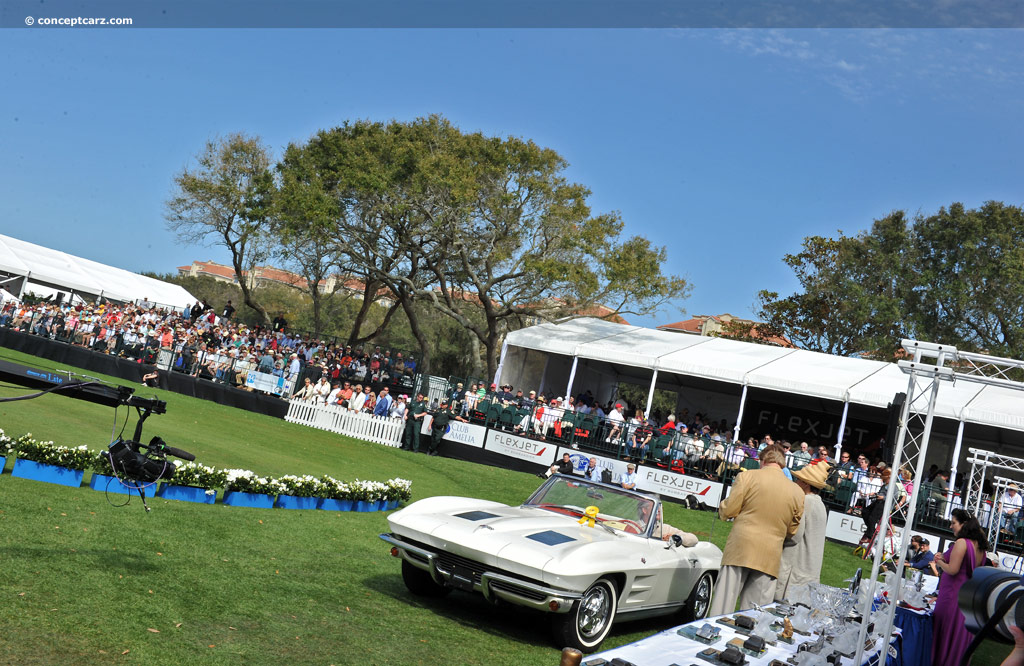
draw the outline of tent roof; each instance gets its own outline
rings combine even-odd
[[[30,281],[60,289],[96,296],[103,295],[113,300],[124,301],[135,301],[146,299],[155,303],[180,307],[196,302],[196,298],[180,286],[27,242],[8,236],[0,235],[0,270],[10,274],[28,276]]]
[[[509,333],[505,341],[511,346],[702,378],[770,390],[884,408],[891,402],[895,394],[907,391],[908,377],[896,364],[863,359],[836,356],[804,350],[782,348],[715,337],[703,337],[623,325],[603,320],[580,318],[558,324],[546,323]],[[1024,431],[1024,393],[1010,389],[961,381],[942,383],[936,403],[936,416],[997,427]]]

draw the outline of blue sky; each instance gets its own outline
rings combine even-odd
[[[227,260],[222,249],[179,246],[163,224],[163,206],[173,178],[209,138],[238,130],[261,136],[275,151],[347,119],[404,120],[439,112],[465,130],[526,137],[559,151],[570,163],[568,177],[591,188],[594,212],[621,211],[629,234],[642,234],[668,249],[667,270],[687,277],[693,285],[691,297],[653,317],[629,319],[644,326],[670,322],[694,314],[751,314],[758,289],[791,293],[798,286],[781,258],[809,235],[855,233],[895,208],[928,213],[957,200],[972,207],[991,199],[1024,205],[1024,32],[1017,30],[344,30],[4,30],[0,47],[0,232],[132,270],[168,272],[195,259]]]

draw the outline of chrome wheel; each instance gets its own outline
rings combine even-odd
[[[692,590],[684,608],[684,621],[692,621],[706,617],[709,611],[714,589],[714,582],[712,573],[706,572],[700,577]]]
[[[617,610],[617,589],[614,583],[606,578],[601,578],[588,588],[583,594],[582,598],[574,603],[569,613],[553,615],[551,619],[557,647],[573,647],[585,653],[590,653],[596,650],[611,630]]]
[[[582,637],[588,639],[601,633],[610,619],[611,597],[612,592],[604,585],[595,585],[587,593],[581,601],[578,616],[578,626]]]

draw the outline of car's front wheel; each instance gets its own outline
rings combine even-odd
[[[411,564],[403,558],[402,563],[402,577],[405,584],[409,591],[418,596],[433,597],[442,597],[448,594],[452,588],[438,584],[427,571],[421,569]]]
[[[714,578],[713,574],[709,572],[704,572],[700,577],[692,590],[683,610],[683,621],[688,622],[705,618],[709,611],[714,588]]]
[[[573,647],[584,653],[594,652],[606,637],[612,626],[617,609],[617,592],[615,584],[607,578],[601,578],[587,589],[582,598],[575,602],[568,614],[553,615],[553,626],[555,638],[558,647]]]

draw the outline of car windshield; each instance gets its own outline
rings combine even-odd
[[[532,506],[582,519],[587,508],[591,506],[597,507],[597,521],[609,528],[632,534],[647,534],[650,521],[655,509],[655,503],[652,499],[630,492],[592,483],[586,480],[555,476],[550,479],[528,499],[524,506]]]

